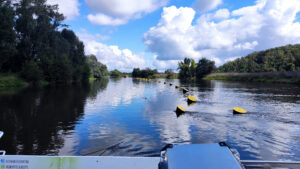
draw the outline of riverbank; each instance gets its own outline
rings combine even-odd
[[[168,77],[168,74],[155,74],[155,78],[169,79],[178,79],[178,74],[175,74],[174,72],[174,74]]]
[[[205,80],[217,80],[236,81],[256,82],[276,83],[287,83],[300,84],[300,73],[299,71],[297,72],[270,72],[250,73],[213,73],[208,75],[203,78]]]
[[[12,74],[0,74],[0,90],[2,90],[10,88],[21,88],[26,87],[30,84],[17,76],[18,75]]]
[[[42,80],[35,83],[34,84],[26,81],[18,76],[17,74],[12,74],[0,73],[0,91],[2,92],[9,91],[13,91],[17,90],[22,89],[29,86],[42,87],[49,85],[54,85],[54,83],[52,83],[52,84],[46,81]],[[98,78],[90,77],[89,79],[89,83],[93,83]]]

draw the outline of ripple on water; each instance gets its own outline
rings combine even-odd
[[[300,86],[274,84],[270,85],[258,83],[246,83],[211,81],[185,83],[177,80],[168,80],[168,83],[173,82],[173,86],[149,82],[135,81],[130,78],[120,79],[97,81],[87,88],[74,86],[67,88],[62,87],[33,90],[29,89],[13,95],[0,95],[0,129],[5,131],[5,136],[0,143],[6,149],[9,154],[40,154],[81,155],[110,155],[133,156],[158,156],[161,148],[167,143],[180,144],[211,143],[225,141],[232,147],[239,151],[242,159],[259,159],[274,160],[278,159],[295,160],[300,160],[300,120]],[[232,110],[236,106],[241,107],[247,110],[248,114],[238,115],[233,115]],[[179,104],[188,111],[178,117],[174,111]],[[198,101],[192,105],[187,104],[187,95],[195,96]],[[175,89],[175,84],[188,88],[189,92],[184,94],[181,89]]]

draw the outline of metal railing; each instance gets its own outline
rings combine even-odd
[[[240,160],[240,161],[245,168],[271,168],[275,167],[294,168],[300,168],[300,161],[277,161],[259,160]]]
[[[0,156],[2,156],[6,154],[6,151],[2,150],[0,150]],[[4,134],[4,132],[0,131],[0,140]]]

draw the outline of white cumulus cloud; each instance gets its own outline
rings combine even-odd
[[[84,31],[83,33],[77,33],[80,39],[84,42],[85,48],[85,52],[87,55],[92,54],[94,54],[100,62],[106,65],[107,65],[108,69],[111,70],[117,69],[121,71],[127,72],[131,72],[133,68],[137,67],[144,68],[145,66],[145,61],[142,54],[136,54],[132,53],[132,51],[128,49],[121,49],[117,46],[113,45],[109,46],[100,42],[99,43],[99,38],[96,39]],[[97,35],[100,37],[104,37],[106,36]]]
[[[216,12],[214,16],[215,19],[227,19],[230,15],[230,13],[228,9],[221,9],[217,11]]]
[[[89,14],[88,17],[89,21],[94,24],[101,25],[111,25],[115,26],[124,24],[128,22],[129,20],[139,18],[144,15],[150,13],[163,6],[166,5],[168,0],[142,0],[144,1],[136,0],[85,0],[85,1],[89,7],[93,12],[93,14]]]
[[[88,20],[94,24],[101,25],[107,25],[116,26],[121,25],[127,23],[127,19],[119,18],[115,18],[108,16],[104,14],[98,13],[100,14],[92,15],[88,15]]]
[[[63,14],[66,18],[66,19],[70,20],[75,18],[75,17],[79,16],[79,4],[78,0],[47,0],[47,3],[51,5],[55,5],[57,4],[59,8],[59,12]]]
[[[192,38],[190,35],[193,34],[193,27],[191,26],[193,18],[194,18],[195,12],[192,8],[184,8],[182,7],[177,9],[175,6],[170,6],[172,7],[164,8],[161,20],[156,27],[152,27],[144,36],[144,42],[150,51],[158,54],[157,59],[160,60],[179,60],[185,57],[195,57],[199,54],[193,49]]]
[[[164,72],[164,70],[169,69],[174,69],[176,72],[176,68],[178,64],[179,61],[180,63],[180,60],[158,60],[156,54],[154,57],[153,66],[157,69],[162,72]]]
[[[164,9],[158,24],[147,31],[144,35],[143,39],[148,51],[155,53],[157,62],[171,60],[180,60],[186,57],[197,59],[204,57],[215,60],[218,65],[223,63],[233,56],[244,56],[254,51],[263,50],[269,48],[290,44],[300,43],[300,22],[295,19],[300,10],[300,0],[258,0],[255,5],[245,7],[229,12],[229,9],[220,9],[213,13],[208,13],[202,14],[199,18],[195,18],[195,11],[191,8],[177,8],[173,6]]]
[[[88,33],[86,29],[82,28],[79,30],[81,31],[76,33],[78,37],[79,35],[80,39],[84,39],[86,41],[91,40],[98,41],[102,41],[110,39],[110,37],[106,35],[102,35],[98,33],[94,34],[93,35]]]

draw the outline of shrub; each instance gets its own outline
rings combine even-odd
[[[206,75],[210,73],[216,69],[215,62],[213,61],[211,61],[205,58],[201,58],[203,59],[200,59],[197,65],[196,70],[196,74],[197,78],[201,79],[202,78]]]
[[[32,61],[28,61],[30,62],[26,62],[23,67],[20,73],[21,77],[28,81],[32,82],[36,82],[42,79],[42,73],[38,66],[36,62]]]
[[[121,77],[123,74],[119,71],[116,69],[112,71],[111,72],[110,76],[115,77]]]

